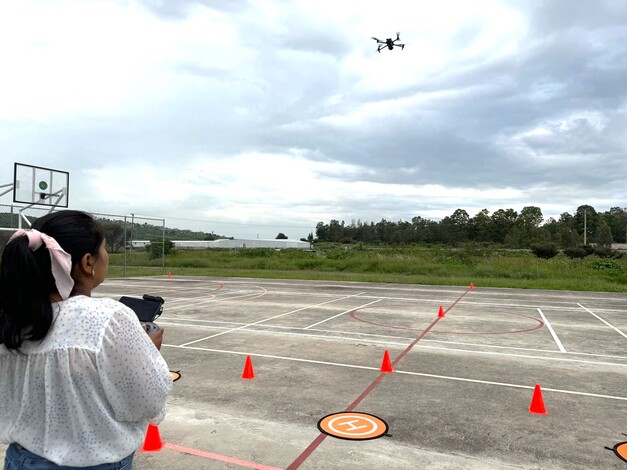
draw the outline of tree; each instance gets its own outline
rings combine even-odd
[[[458,242],[462,242],[467,240],[470,217],[466,211],[462,209],[456,209],[452,215],[444,217],[441,223],[444,228],[448,238],[449,239],[444,241]]]
[[[491,237],[490,228],[491,230],[491,221],[488,209],[483,209],[475,215],[469,222],[470,226],[470,235],[472,239],[481,242],[486,242],[490,241]]]
[[[590,243],[590,236],[595,233],[599,219],[599,217],[596,211],[592,206],[586,205],[582,205],[577,208],[575,216],[575,222],[578,233],[582,236],[582,240],[586,243]],[[585,226],[586,233],[584,237],[584,228]]]
[[[570,229],[576,228],[575,227],[575,221],[574,216],[567,212],[565,212],[560,215],[560,217],[557,223]]]
[[[560,240],[562,247],[567,248],[575,247],[579,245],[580,241],[577,231],[566,226],[563,226],[560,230]]]
[[[329,226],[323,223],[323,222],[319,222],[316,226],[316,237],[318,241],[330,241],[330,231]]]
[[[330,221],[329,228],[329,233],[330,241],[335,242],[339,242],[344,236],[344,220],[340,225],[340,222],[334,219]]]
[[[543,216],[542,212],[540,208],[535,206],[528,206],[523,208],[516,222],[522,223],[523,227],[527,229],[537,228],[543,221]]]
[[[507,235],[513,226],[518,216],[517,212],[510,208],[506,210],[500,209],[494,212],[491,217],[492,225],[492,241],[499,243],[503,243]]]
[[[279,233],[278,234],[275,239],[288,239],[288,237],[286,235],[281,232]]]
[[[600,219],[597,228],[595,235],[595,241],[598,245],[602,247],[611,248],[613,240],[612,233],[609,225],[604,219]]]
[[[106,241],[107,250],[110,252],[116,252],[120,251],[124,242],[124,230],[123,226],[119,223],[114,221],[108,220],[101,220],[100,222],[103,228],[104,234]]]
[[[533,206],[528,206],[523,208],[520,214],[505,238],[505,243],[514,248],[529,248],[533,243],[544,242],[549,242],[551,238],[551,234],[548,230],[539,228],[540,223],[544,220],[540,208]]]
[[[627,243],[627,208],[624,209],[619,207],[613,207],[609,210],[601,215],[607,222],[611,229],[614,241],[618,243]]]

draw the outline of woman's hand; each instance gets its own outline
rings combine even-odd
[[[159,351],[160,350],[162,343],[163,338],[164,330],[161,326],[157,330],[151,331],[148,335],[149,337],[153,342]],[[150,328],[149,326],[144,324],[143,326],[146,332],[148,332]]]

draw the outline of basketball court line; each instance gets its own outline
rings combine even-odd
[[[234,355],[243,356],[247,356],[296,362],[341,367],[355,369],[370,370],[379,372],[381,367],[365,366],[335,362],[299,358],[266,354],[235,351],[210,348],[205,348],[194,346],[184,346],[163,344],[162,346],[172,348]],[[520,388],[533,390],[534,386],[516,384],[503,382],[499,382],[476,379],[461,377],[440,375],[409,371],[404,371],[395,369],[393,373],[415,376],[435,378],[445,380],[492,385],[510,388]],[[612,399],[623,401],[627,401],[627,396],[623,397],[619,396],[597,394],[593,393],[551,388],[552,392],[587,396],[591,397]],[[545,388],[543,385],[542,389],[544,392]]]
[[[227,284],[257,284],[261,282],[265,285],[280,286],[302,286],[310,289],[313,284],[317,287],[346,288],[363,287],[364,284],[371,284],[360,281],[331,281],[309,280],[282,280],[259,278],[211,278],[208,282]],[[501,291],[512,297],[518,296],[526,298],[533,296],[543,296],[546,291],[555,294],[561,294],[560,297],[569,298],[573,296],[595,300],[617,300],[612,297],[586,296],[587,291],[561,291],[524,289],[524,293],[515,292],[516,288],[506,288],[490,287],[489,296],[497,291]],[[155,281],[160,282],[159,287],[167,286],[167,284],[183,283],[198,284],[207,282],[209,278],[188,278],[180,277],[166,278],[159,275],[157,276],[114,278],[108,278],[102,283],[105,285],[133,281],[137,282]],[[399,284],[392,288],[396,290],[414,291],[418,288],[422,292],[455,292],[455,289],[463,288],[463,286],[450,286],[444,285],[436,286],[424,284]],[[390,284],[374,283],[368,287],[373,290],[390,290]],[[605,294],[603,291],[596,294]],[[624,293],[616,292],[620,295]]]
[[[226,296],[217,298],[219,297],[213,295],[212,298],[204,300],[196,301],[192,304],[182,305],[177,305],[172,307],[168,307],[168,310],[172,310],[190,308],[196,307],[207,304],[212,303],[217,303],[233,301],[245,300],[251,300],[266,295],[267,291],[259,293],[243,294],[238,296],[236,295],[230,297]]]
[[[537,307],[537,310],[541,316],[558,347],[561,352],[567,352],[559,339],[556,334],[551,325],[544,315],[541,309]]]
[[[383,299],[377,299],[373,301],[357,307],[352,308],[341,313],[330,317],[318,322],[303,328],[305,330],[321,324],[351,312],[355,310],[361,309],[374,304],[382,300]]]
[[[233,331],[241,330],[250,326],[257,325],[273,319],[274,319],[288,315],[310,308],[319,306],[357,296],[358,296],[362,293],[358,293],[347,296],[330,300],[317,304],[310,305],[291,311],[251,323],[243,325],[242,326],[213,335],[203,338],[186,343],[180,346],[185,346],[226,334],[227,334]]]
[[[610,366],[627,367],[627,362],[626,364],[578,359],[563,357],[548,357],[520,354],[507,353],[492,351],[481,351],[466,349],[445,347],[441,346],[417,345],[416,347],[423,349],[447,351],[452,352],[461,352],[471,354],[517,358],[526,359],[536,359],[542,361],[549,361],[576,363],[598,366]],[[318,335],[305,335],[297,333],[293,333],[251,330],[239,330],[248,333],[267,333],[273,335],[279,335],[297,337],[327,339],[332,339],[355,342],[356,341],[366,342],[372,344],[379,344],[391,346],[405,347],[408,341],[402,342],[396,341],[346,337],[342,336]],[[163,344],[163,346],[176,347],[187,347],[187,344],[179,345]],[[537,351],[555,354],[555,351],[539,350]],[[626,359],[616,356],[604,356],[609,358]],[[176,326],[188,326],[186,325],[176,324]],[[214,335],[206,338],[212,338],[218,335]],[[251,355],[257,356],[258,354],[251,353]],[[228,332],[236,331],[234,328]],[[570,353],[566,352],[566,354],[578,354],[576,353]],[[206,350],[216,351],[211,348]],[[477,345],[482,347],[485,345]]]
[[[512,292],[512,288],[488,288],[491,292],[485,292],[487,296],[496,295],[501,292],[509,297],[521,297],[525,299],[536,296],[545,298],[549,292],[553,296],[569,300],[556,300],[555,304],[571,304],[576,302],[575,297],[583,300],[598,301],[618,301],[617,297],[586,296],[586,291],[557,291],[545,290],[531,291],[527,290],[523,293]],[[312,285],[318,287],[363,289],[365,283],[357,281],[353,283],[342,282],[319,284],[326,281],[306,280],[285,282],[263,279],[257,279],[253,280],[233,278],[225,279],[221,278],[217,280],[209,280],[210,283],[255,285],[261,283],[272,286],[303,287],[303,291],[311,290]],[[109,278],[103,282],[102,286],[112,285],[129,287],[123,283],[127,281],[162,281],[162,284],[148,284],[149,287],[163,288],[172,287],[176,290],[181,290],[179,286],[168,286],[168,284],[181,283],[189,283],[196,284],[208,281],[203,279],[187,279],[175,278],[169,279],[158,276],[137,278],[130,277],[124,278]],[[400,285],[393,287],[386,285],[368,285],[368,291],[386,290],[405,291],[416,293],[417,288],[420,293],[435,293],[440,294],[455,293],[454,289],[461,286],[431,286],[416,284],[412,284],[410,288]],[[206,289],[200,286],[189,289]],[[533,308],[537,307],[537,303],[528,307]],[[623,311],[616,308],[617,313]],[[427,300],[418,298],[413,300]],[[623,294],[618,291],[617,295]],[[520,304],[512,304],[515,306]]]
[[[328,339],[347,339],[355,341],[376,341],[365,338],[358,338],[353,336],[360,336],[380,338],[386,339],[385,343],[389,345],[389,339],[396,341],[405,341],[413,339],[413,337],[407,337],[368,333],[328,329],[309,329],[308,332],[314,332],[326,333],[319,336],[315,335],[307,335],[309,338],[313,336]],[[183,323],[186,321],[195,322],[245,326],[247,324],[240,322],[233,322],[214,320],[207,320],[184,317],[178,317],[160,321],[165,317],[160,317],[159,323],[167,326],[177,326],[195,328],[220,329],[232,329],[232,326],[224,326],[200,325],[193,323]],[[474,347],[517,350],[532,352],[547,353],[554,354],[555,350],[486,344],[430,339],[423,339],[424,342],[437,343]],[[241,330],[247,332],[266,332],[271,334],[300,335],[298,332],[305,328],[276,325],[263,325],[263,329],[253,329]],[[622,356],[569,351],[565,351],[565,355],[574,355],[596,357],[603,357],[623,360],[627,359],[627,356]],[[267,329],[288,330],[292,330],[296,331],[295,333],[283,332],[280,331],[274,332]],[[328,333],[334,333],[338,335],[349,335],[347,336],[334,336],[324,335]]]
[[[624,337],[627,338],[627,334],[623,333],[623,332],[606,321],[591,311],[587,308],[580,304],[576,304],[578,305],[583,309],[601,321]]]
[[[489,307],[515,309],[537,309],[539,303],[533,304],[515,304],[507,303],[477,302],[474,301],[470,302],[461,302],[465,305],[473,307]],[[429,303],[438,305],[444,303],[440,300],[418,298],[383,296],[368,295],[366,291],[359,294],[365,299],[372,298],[384,300],[401,301],[411,303]],[[567,312],[579,311],[580,304],[572,302],[554,302],[557,303],[567,304],[567,306],[545,305],[540,305],[541,308]],[[178,305],[171,307],[167,307],[167,309],[176,309],[188,307],[193,307],[201,303],[217,302],[217,300],[201,300],[192,304],[184,305]],[[323,293],[287,292],[285,296],[292,296],[296,295],[301,296],[305,295],[318,296],[333,295]],[[597,309],[595,310],[610,313],[624,313],[624,310],[618,309]],[[99,292],[98,297],[114,297],[120,294]],[[171,300],[166,298],[166,301],[178,302],[185,299],[189,302],[190,298],[184,299],[175,298]],[[140,297],[144,294],[129,294],[125,294]],[[273,290],[272,295],[282,295]],[[257,294],[246,294],[252,296]],[[500,312],[503,314],[508,312]]]
[[[518,304],[498,302],[478,302],[474,301],[466,303],[471,306],[481,306],[501,308],[534,309],[538,308],[539,303],[541,308],[563,311],[578,311],[577,306],[581,306],[575,300],[569,301],[556,301],[551,301],[551,305],[544,305],[540,302],[533,304]],[[416,297],[378,296],[373,295],[369,296],[365,291],[362,296],[366,299],[370,297],[385,300],[407,301],[412,303],[421,302],[439,304],[443,301]],[[298,283],[263,283],[267,285],[298,286],[311,287],[311,285]],[[330,294],[320,293],[298,292],[296,293],[288,292],[284,295],[308,295],[321,296]],[[379,290],[402,290],[404,289],[377,286],[373,287],[368,286],[368,291]],[[599,311],[614,313],[623,313],[625,310],[617,309],[596,309]],[[445,290],[426,289],[420,292],[436,292],[440,294],[447,294],[451,292]],[[328,285],[325,287],[336,287],[355,288],[355,286],[338,284],[340,285]],[[262,287],[256,284],[239,281],[235,281],[231,284],[250,284],[256,287]],[[588,298],[593,301],[604,300],[617,300],[614,298]],[[177,282],[197,282],[199,281],[177,280]],[[207,287],[196,287],[193,289],[204,290]],[[173,281],[173,279],[163,280],[166,284]],[[178,305],[170,309],[185,308]],[[415,288],[413,289],[407,288],[406,290],[415,292]],[[181,288],[174,288],[178,293]],[[137,294],[135,295],[140,297],[144,294]],[[192,307],[197,304],[188,304]],[[275,295],[280,293],[273,291]],[[559,304],[566,304],[560,307]],[[100,293],[103,297],[105,293]],[[156,286],[162,288],[165,286]]]

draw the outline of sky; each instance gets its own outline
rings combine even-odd
[[[0,2],[0,184],[12,182],[15,162],[70,172],[69,207],[94,213],[164,218],[167,226],[245,238],[274,238],[280,232],[295,240],[315,232],[316,223],[400,221],[420,217],[438,220],[462,208],[472,217],[480,211],[538,206],[546,218],[574,212],[581,205],[591,205],[599,212],[627,205],[627,3],[623,0],[473,0],[404,1],[336,0],[228,0],[24,0]],[[398,31],[405,48],[378,52],[375,39],[395,38]],[[0,204],[12,204],[12,193],[0,197]]]

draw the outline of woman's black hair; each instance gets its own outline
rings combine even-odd
[[[13,239],[5,247],[0,265],[0,345],[4,344],[8,350],[19,350],[24,340],[38,341],[44,338],[49,331],[53,318],[50,296],[58,291],[52,274],[50,254],[44,244],[33,252],[28,246],[28,237],[22,236]],[[98,258],[100,247],[105,236],[101,224],[87,213],[73,210],[64,210],[52,213],[38,219],[32,224],[32,228],[52,237],[72,257],[72,273],[85,254],[89,253]]]

